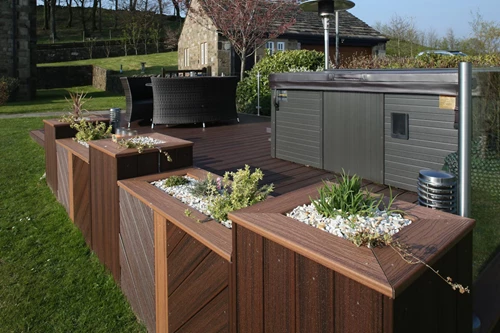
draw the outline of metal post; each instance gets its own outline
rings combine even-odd
[[[335,46],[336,44],[335,53],[335,68],[339,69],[339,12],[337,11],[335,11]]]
[[[459,215],[466,217],[470,217],[471,196],[471,176],[470,172],[471,166],[470,156],[471,152],[472,126],[472,64],[468,62],[461,62],[459,65],[459,105],[460,109],[459,122],[459,166],[458,170],[459,190],[458,201]]]
[[[324,29],[324,50],[325,62],[324,69],[327,70],[329,69],[329,15],[324,15],[326,16],[322,16],[323,25]]]

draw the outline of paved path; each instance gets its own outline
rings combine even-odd
[[[45,117],[49,118],[60,116],[65,114],[69,114],[70,113],[66,111],[64,112],[50,112],[34,113],[30,113],[8,114],[0,114],[0,119],[8,119],[18,118],[39,117]],[[90,114],[95,114],[100,115],[107,114],[110,112],[106,110],[107,111],[91,111]],[[121,111],[124,112],[124,110]]]

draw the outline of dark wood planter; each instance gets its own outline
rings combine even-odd
[[[121,286],[137,316],[144,321],[150,332],[227,332],[230,328],[230,309],[234,308],[230,295],[232,281],[230,268],[232,247],[231,230],[186,205],[149,183],[173,175],[189,175],[195,178],[206,178],[206,172],[200,169],[189,168],[171,172],[137,178],[118,182],[120,189],[120,212],[121,216],[120,237],[120,256],[122,268]],[[193,212],[191,218],[185,215],[186,208]],[[203,222],[197,223],[196,218]]]
[[[56,141],[57,139],[70,138],[75,136],[76,130],[70,127],[70,124],[66,122],[61,122],[57,119],[46,119],[44,122],[44,144],[45,152],[46,174],[46,180],[49,187],[56,196],[57,197],[58,182],[57,181],[57,158]],[[90,117],[91,121],[96,122],[102,122],[109,123],[109,119],[101,117]]]
[[[89,149],[70,138],[56,140],[57,154],[57,180],[58,185],[57,198],[66,209],[69,216],[82,233],[88,246],[91,247],[92,242],[91,223],[90,179]]]
[[[236,312],[237,332],[340,332],[344,333],[413,332],[470,332],[472,325],[471,295],[458,293],[423,265],[410,265],[389,247],[371,249],[364,247],[358,248],[350,242],[287,217],[283,214],[298,206],[310,202],[309,197],[317,197],[318,184],[258,204],[230,214],[233,224],[233,260],[237,305]],[[439,271],[445,278],[449,276],[465,286],[472,286],[472,231],[475,221],[403,202],[396,202],[394,207],[406,211],[415,222],[398,233],[397,238],[410,245],[413,253]]]
[[[147,133],[139,136],[147,136],[166,142],[157,146],[164,152],[168,152],[173,161],[169,163],[164,154],[155,148],[145,149],[141,154],[134,148],[124,148],[115,143],[110,139],[99,140],[89,142],[89,152],[90,162],[92,227],[92,248],[99,258],[112,273],[116,281],[120,281],[119,237],[120,225],[119,189],[116,181],[191,166],[193,157],[192,142],[175,138],[157,133]]]

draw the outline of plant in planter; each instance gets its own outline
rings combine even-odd
[[[210,174],[204,180],[196,180],[191,178],[187,178],[188,183],[180,186],[166,186],[174,182],[169,178],[164,181],[154,182],[154,185],[161,188],[170,194],[192,207],[209,216],[230,229],[232,224],[228,217],[229,212],[250,206],[258,202],[265,200],[274,188],[273,184],[266,185],[259,187],[259,181],[263,179],[263,174],[260,169],[256,169],[252,173],[249,166],[246,164],[244,169],[239,169],[235,172],[226,172],[223,178],[213,179]],[[186,210],[185,214],[191,217],[191,211]]]
[[[439,272],[411,253],[410,247],[399,241],[394,240],[393,236],[403,228],[411,224],[411,220],[404,218],[404,211],[391,211],[390,209],[395,199],[391,192],[388,205],[383,202],[384,195],[377,197],[368,191],[364,192],[361,189],[361,179],[356,175],[350,177],[344,171],[339,180],[337,177],[337,183],[329,184],[325,182],[323,187],[318,189],[319,199],[311,199],[311,204],[298,207],[286,215],[293,218],[346,239],[358,246],[366,246],[370,248],[382,246],[389,246],[395,251],[409,264],[422,264],[430,269],[453,288],[461,293],[470,293],[469,288],[453,282],[450,277],[444,278]],[[383,206],[383,210],[378,209]]]
[[[70,110],[69,114],[63,115],[60,120],[62,122],[67,122],[72,124],[80,121],[83,117],[83,113],[88,111],[83,108],[83,105],[91,99],[86,97],[88,93],[81,91],[83,92],[69,92],[69,100],[66,96],[65,98],[70,106]]]
[[[98,140],[108,138],[111,132],[112,127],[102,122],[98,122],[94,123],[86,121],[85,119],[82,119],[78,122],[74,122],[69,126],[77,130],[77,132],[74,139],[80,143],[84,144],[92,140]]]
[[[160,140],[145,136],[136,136],[129,138],[123,139],[113,136],[113,141],[123,148],[137,148],[138,153],[142,153],[146,148],[156,148],[159,152],[164,154],[166,157],[168,162],[172,162],[172,159],[168,152],[163,152],[157,145],[165,143],[165,142]]]

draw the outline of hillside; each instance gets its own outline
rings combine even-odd
[[[91,8],[85,8],[84,13],[86,29],[84,35],[83,30],[81,8],[72,7],[72,24],[68,27],[69,7],[56,6],[56,30],[57,38],[56,42],[68,42],[81,41],[85,38],[93,37],[99,40],[104,39],[119,39],[122,35],[122,30],[125,24],[133,20],[142,20],[142,22],[159,22],[165,29],[179,29],[182,25],[182,20],[180,21],[174,16],[146,14],[142,12],[117,11],[106,9],[102,9],[101,16],[101,29],[92,31],[91,12]],[[48,43],[52,43],[50,25],[48,29],[44,29],[44,6],[37,6],[37,43],[41,44]],[[96,27],[99,28],[99,21],[98,14],[96,14]]]

